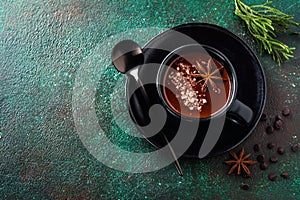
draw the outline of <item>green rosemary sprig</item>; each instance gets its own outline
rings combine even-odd
[[[261,5],[257,5],[249,6],[239,0],[235,0],[235,14],[241,18],[245,22],[248,29],[250,33],[256,40],[259,46],[260,51],[266,50],[268,54],[272,55],[273,59],[278,62],[280,66],[283,57],[287,60],[293,57],[293,52],[295,49],[294,47],[290,47],[277,39],[277,33],[282,33],[286,32],[290,29],[290,25],[300,27],[300,24],[294,21],[292,16],[284,13],[279,10],[269,6],[273,2],[267,2]]]

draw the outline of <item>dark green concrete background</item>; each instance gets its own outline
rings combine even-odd
[[[84,58],[88,58],[98,44],[113,35],[136,28],[145,28],[150,27],[169,28],[180,24],[192,22],[204,22],[216,24],[227,28],[243,38],[257,52],[255,44],[239,20],[234,14],[234,1],[229,0],[209,1],[192,0],[188,1],[173,0],[166,1],[110,0],[69,0],[65,1],[55,0],[1,0],[0,5],[0,42],[0,170],[0,199],[157,199],[247,199],[300,199],[300,152],[292,153],[289,146],[300,142],[300,109],[299,105],[300,91],[300,36],[286,35],[280,37],[290,45],[297,47],[295,58],[278,66],[266,54],[259,57],[266,72],[268,89],[267,102],[265,112],[270,116],[274,116],[285,106],[292,108],[292,115],[284,119],[284,128],[270,136],[264,132],[265,127],[271,121],[260,123],[253,133],[236,151],[244,145],[248,152],[253,152],[252,147],[256,142],[262,144],[262,152],[268,157],[276,154],[275,150],[267,150],[266,143],[274,141],[277,145],[286,147],[286,154],[279,157],[279,163],[271,164],[266,171],[261,171],[257,165],[251,168],[252,172],[251,178],[225,174],[229,168],[221,162],[229,158],[228,154],[205,160],[180,159],[185,175],[179,178],[173,165],[152,173],[138,174],[131,174],[113,170],[100,163],[83,146],[76,131],[72,114],[72,90],[76,73]],[[126,149],[140,151],[151,148],[145,141],[128,139],[120,130],[116,129],[109,112],[110,106],[106,100],[110,94],[116,78],[121,76],[111,67],[105,72],[106,78],[99,81],[99,88],[96,104],[100,122],[107,131],[113,141]],[[273,6],[295,16],[295,21],[300,21],[300,1],[296,0],[274,1]],[[273,172],[279,175],[283,171],[290,173],[290,180],[284,180],[279,177],[274,183],[267,179],[268,173]],[[251,188],[248,192],[240,189],[241,183],[249,183]],[[152,32],[144,37],[143,44],[157,33]],[[251,4],[264,2],[260,0],[253,1],[245,1]],[[124,109],[125,102],[119,106]],[[257,157],[257,152],[251,158]]]

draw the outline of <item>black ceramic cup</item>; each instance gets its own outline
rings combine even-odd
[[[168,111],[170,113],[179,119],[188,120],[193,120],[193,118],[200,118],[200,122],[203,121],[212,120],[221,116],[226,115],[226,118],[242,126],[246,125],[250,123],[253,116],[253,111],[246,105],[237,99],[238,84],[237,79],[236,73],[230,61],[226,57],[226,56],[216,49],[212,47],[206,45],[196,44],[188,44],[180,47],[169,53],[162,62],[159,69],[157,77],[157,90],[160,98],[164,106]],[[208,57],[217,62],[223,66],[227,72],[229,76],[230,86],[229,91],[226,97],[223,95],[216,95],[211,98],[226,98],[221,101],[224,101],[224,106],[218,107],[216,111],[209,116],[201,117],[201,112],[199,117],[192,117],[181,113],[173,107],[167,99],[164,90],[169,86],[165,83],[166,75],[167,71],[170,70],[170,65],[177,59],[181,58],[187,60],[191,63],[195,62],[194,58],[186,57],[190,54],[201,55]],[[214,99],[210,100],[212,101],[211,107],[213,107]],[[178,73],[175,69],[173,73]],[[184,107],[186,105],[180,105],[180,107]],[[223,84],[220,86],[226,87]],[[171,91],[175,93],[177,91]]]

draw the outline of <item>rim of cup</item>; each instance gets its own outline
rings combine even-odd
[[[177,48],[169,53],[164,59],[160,65],[157,76],[156,83],[159,96],[163,104],[167,109],[170,113],[176,117],[185,119],[190,120],[210,120],[217,117],[222,115],[228,111],[236,98],[237,90],[237,77],[234,69],[231,63],[227,57],[223,53],[216,49],[212,47],[207,45],[195,44],[188,44]],[[226,69],[230,78],[230,82],[231,87],[230,89],[229,96],[226,100],[226,104],[221,108],[208,117],[204,118],[198,117],[187,116],[183,114],[181,114],[169,105],[164,94],[163,95],[164,80],[165,72],[170,68],[170,64],[176,59],[181,56],[188,53],[197,53],[197,51],[191,51],[196,48],[203,51],[204,48],[204,53],[206,53],[214,59],[221,63]],[[187,51],[183,53],[179,52],[187,49]]]

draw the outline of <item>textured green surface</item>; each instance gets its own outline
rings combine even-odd
[[[112,1],[104,1],[16,0],[1,0],[0,5],[0,133],[0,199],[97,199],[101,198],[122,199],[193,199],[197,198],[228,199],[300,199],[300,153],[291,153],[288,146],[300,142],[300,89],[300,36],[285,35],[281,38],[292,46],[297,47],[295,58],[279,67],[267,56],[261,56],[260,59],[267,75],[268,95],[266,113],[271,116],[276,115],[285,106],[292,108],[292,115],[285,119],[284,129],[271,136],[264,134],[264,128],[268,122],[260,123],[249,139],[242,144],[250,153],[255,142],[263,145],[262,151],[268,156],[276,153],[265,148],[267,142],[274,142],[279,145],[287,147],[285,155],[279,157],[279,163],[271,165],[265,173],[256,166],[252,167],[253,175],[248,179],[234,175],[230,176],[225,174],[229,168],[221,162],[228,158],[227,154],[214,158],[202,160],[180,159],[185,175],[179,178],[173,165],[152,173],[132,174],[113,170],[98,162],[83,146],[76,131],[72,114],[72,92],[76,73],[84,59],[90,57],[96,47],[110,36],[136,28],[145,28],[150,27],[169,28],[180,24],[192,22],[206,22],[216,24],[227,28],[243,38],[256,51],[255,44],[243,27],[239,19],[234,16],[234,2],[225,0],[215,1],[142,1],[138,0]],[[142,152],[151,148],[149,144],[140,139],[133,139],[117,128],[110,113],[109,100],[116,80],[121,77],[111,66],[105,72],[105,79],[99,80],[96,101],[97,113],[99,117],[99,122],[107,132],[112,141],[128,150]],[[289,0],[287,1],[275,1],[273,5],[294,16],[296,21],[300,21],[300,0]],[[271,182],[266,178],[269,171],[279,174],[284,171],[290,172],[290,180],[278,178],[276,182]],[[153,31],[140,38],[139,42],[143,44],[159,32]],[[248,192],[240,189],[241,183],[248,183],[252,186]],[[99,67],[108,64],[109,58],[99,59]],[[119,109],[126,110],[124,102],[120,101]],[[252,1],[246,3],[262,3],[262,0]],[[129,126],[129,131],[135,131],[133,127]]]

